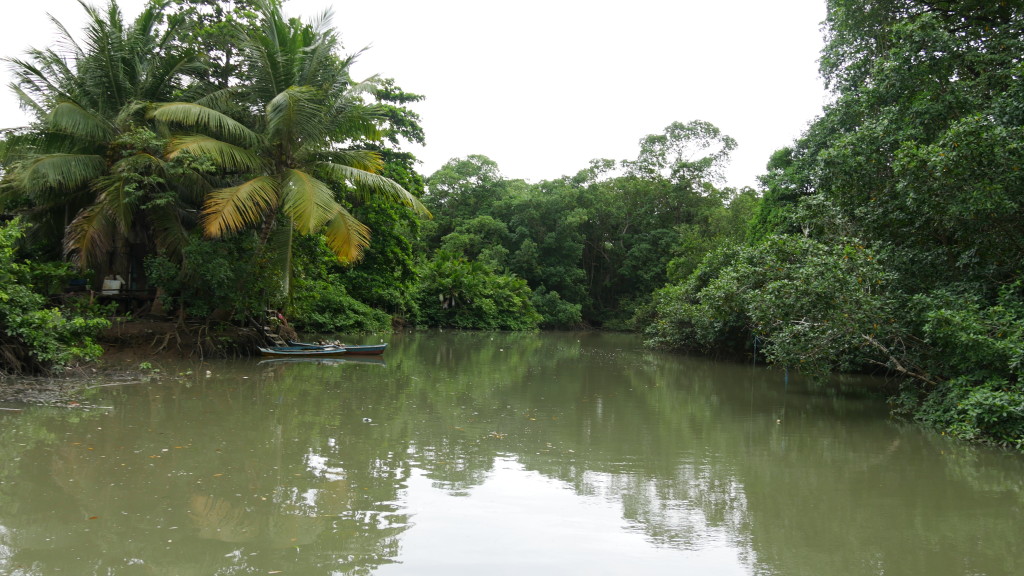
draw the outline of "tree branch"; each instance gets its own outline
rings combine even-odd
[[[893,369],[902,374],[921,381],[933,386],[938,386],[939,382],[933,380],[931,376],[925,373],[924,374],[915,372],[905,367],[896,357],[891,350],[879,342],[869,335],[862,335],[862,338],[874,347],[881,351],[888,359],[886,363],[870,360],[869,362],[882,366]]]

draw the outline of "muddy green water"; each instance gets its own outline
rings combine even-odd
[[[0,575],[344,575],[616,574],[965,576],[1024,574],[1024,456],[969,447],[890,419],[870,380],[844,379],[818,389],[780,371],[645,351],[634,336],[605,334],[513,334],[445,333],[391,335],[383,363],[234,361],[159,367],[164,378],[146,383],[95,387],[87,397],[94,409],[29,408],[0,414]]]

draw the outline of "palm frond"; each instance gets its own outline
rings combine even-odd
[[[67,228],[63,244],[64,254],[81,269],[87,269],[102,261],[103,257],[108,254],[114,244],[114,228],[111,224],[110,216],[102,204],[94,204],[79,212]]]
[[[321,140],[324,128],[324,114],[323,100],[319,92],[308,86],[293,86],[281,92],[266,106],[267,131],[271,141],[289,143],[298,143]]]
[[[323,86],[331,82],[324,82],[325,78],[334,75],[338,63],[335,53],[339,45],[339,41],[332,25],[333,12],[329,7],[311,21],[308,34],[303,38],[299,47],[301,56],[297,63],[295,85]]]
[[[311,153],[310,160],[318,162],[324,162],[342,165],[369,172],[378,173],[383,169],[384,163],[380,155],[376,152],[368,150],[318,150]]]
[[[104,141],[113,137],[113,127],[103,118],[73,102],[59,102],[51,111],[47,119],[48,128],[57,132],[93,141]]]
[[[358,58],[370,49],[368,45],[350,54],[341,58],[339,64],[343,70],[349,70]]]
[[[328,7],[321,12],[311,20],[310,27],[315,37],[322,37],[330,35],[333,35],[334,28],[332,23],[334,14],[332,9]]]
[[[150,114],[152,118],[161,123],[181,125],[192,129],[212,132],[217,136],[237,143],[242,146],[252,147],[258,144],[259,140],[258,135],[225,114],[198,104],[183,102],[174,102],[157,106]]]
[[[364,200],[368,200],[375,195],[383,196],[387,201],[405,205],[421,216],[431,217],[429,210],[414,196],[392,180],[381,175],[336,163],[324,162],[317,165],[318,169],[324,170],[334,179],[347,182],[353,185],[358,195]]]
[[[236,87],[229,87],[217,90],[202,97],[195,100],[194,103],[198,104],[222,113],[236,105],[236,102],[239,95],[239,89]]]
[[[140,119],[144,117],[151,105],[147,102],[133,99],[128,102],[114,113],[114,124],[117,126],[128,126],[134,124],[134,120]]]
[[[381,79],[378,75],[374,75],[360,82],[352,84],[348,87],[347,92],[353,95],[360,95],[365,94],[372,95],[381,87]]]
[[[248,70],[254,75],[253,88],[258,101],[267,102],[288,87],[295,84],[291,73],[293,56],[289,52],[289,25],[281,13],[279,5],[273,2],[260,2],[258,8],[261,18],[260,26],[256,29],[245,33],[240,40],[240,53]]]
[[[219,237],[229,232],[237,231],[262,221],[268,211],[275,210],[279,203],[280,185],[275,178],[268,176],[261,176],[237,186],[215,190],[209,194],[203,210],[203,224],[205,233],[212,237]]]
[[[23,100],[29,100],[34,108],[47,109],[59,100],[74,100],[68,89],[76,83],[75,73],[70,69],[62,58],[51,51],[30,50],[28,54],[32,60],[13,58],[4,59],[10,66],[11,72],[15,80],[10,86],[16,86],[24,96]],[[40,114],[41,119],[46,114]]]
[[[104,211],[108,216],[109,224],[123,237],[127,237],[132,229],[136,211],[138,210],[140,196],[129,186],[125,173],[112,173],[93,180],[92,187],[97,196],[95,205],[102,206]]]
[[[179,198],[188,206],[200,206],[209,193],[214,189],[206,178],[202,174],[191,171],[178,174],[173,180],[172,184],[178,191]]]
[[[308,24],[295,19],[288,19],[281,12],[280,5],[274,2],[261,2],[259,7],[261,22],[259,28],[246,32],[240,44],[241,54],[245,61],[246,67],[254,76],[252,87],[256,90],[257,101],[266,103],[292,86],[311,86],[332,91],[340,78],[347,78],[347,72],[335,55],[340,45],[337,35],[331,24],[332,13],[328,9]]]
[[[22,87],[13,82],[8,85],[9,89],[13,92],[19,104],[19,108],[26,111],[30,111],[36,118],[41,119],[46,116],[46,110],[35,101]]]
[[[208,136],[198,135],[176,136],[170,140],[166,152],[168,158],[172,159],[183,153],[209,157],[218,167],[231,172],[258,173],[264,170],[263,158],[249,150]]]
[[[86,56],[78,64],[78,71],[90,84],[90,91],[95,102],[105,110],[117,110],[133,97],[132,80],[134,69],[132,59],[123,57],[130,52],[125,48],[125,32],[122,14],[115,1],[109,3],[105,13],[80,1],[88,16],[83,32],[83,49]]]
[[[147,218],[150,223],[155,234],[155,242],[159,251],[175,261],[180,263],[182,252],[188,240],[188,231],[183,221],[184,214],[175,206],[169,205],[148,213]]]
[[[180,31],[186,25],[186,19],[179,14],[173,14],[165,19],[164,14],[171,0],[163,0],[158,2],[150,2],[134,22],[131,35],[135,51],[142,54],[155,56],[143,58],[140,64],[144,70],[144,82],[137,93],[140,98],[152,101],[160,101],[170,99],[183,85],[182,79],[191,76],[197,76],[206,70],[206,66],[198,59],[192,50],[176,47],[175,43]]]
[[[382,110],[377,105],[368,105],[355,98],[345,96],[335,99],[330,110],[325,113],[325,122],[329,124],[329,130],[335,134],[343,134],[347,137],[353,139],[362,138],[375,141],[381,139],[381,134],[379,126],[384,117]]]
[[[339,210],[327,224],[325,231],[325,238],[328,246],[341,262],[347,263],[357,261],[362,258],[363,252],[370,244],[370,230],[367,226],[360,222],[346,210],[339,206]]]
[[[51,14],[47,14],[47,17],[57,30],[57,39],[55,47],[59,51],[68,55],[68,60],[73,61],[78,61],[82,59],[85,53],[82,48],[75,39],[76,35],[71,33],[64,24]],[[79,0],[79,4],[85,8],[85,3]]]
[[[103,157],[95,155],[73,154],[49,154],[30,160],[16,171],[19,185],[30,194],[43,193],[51,190],[66,193],[72,192],[88,185],[91,181],[104,173],[106,166]]]
[[[328,220],[332,218],[340,207],[334,198],[334,193],[326,184],[306,173],[298,170],[288,170],[283,173],[282,186],[282,210],[293,222],[297,231],[302,234],[311,234],[317,232]]]
[[[147,68],[144,75],[144,82],[137,89],[140,97],[153,101],[168,99],[182,86],[181,78],[195,75],[205,70],[205,65],[190,55],[177,54],[156,58],[146,64]]]
[[[160,39],[156,38],[157,27],[163,20],[163,12],[170,3],[168,0],[161,0],[163,1],[148,2],[141,13],[137,16],[131,27],[131,37],[136,38],[144,38],[148,43],[156,45]]]

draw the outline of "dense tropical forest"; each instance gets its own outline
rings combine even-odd
[[[80,37],[62,28],[63,42],[5,59],[16,77],[11,86],[34,121],[2,135],[0,198],[0,364],[9,371],[41,371],[95,359],[102,351],[95,340],[114,315],[169,315],[213,333],[221,326],[246,326],[272,308],[305,333],[387,331],[397,326],[500,330],[601,328],[642,332],[650,346],[727,357],[754,357],[819,378],[836,371],[872,371],[902,382],[892,409],[959,438],[1024,447],[1024,278],[1024,61],[1024,9],[1012,2],[901,0],[829,0],[820,72],[834,98],[798,140],[769,157],[758,189],[724,187],[722,175],[736,142],[707,121],[678,121],[640,140],[634,160],[597,160],[560,179],[535,183],[506,177],[495,162],[481,155],[453,159],[433,174],[421,175],[413,149],[427,139],[412,108],[423,96],[404,91],[392,78],[355,79],[349,72],[359,54],[346,54],[328,13],[310,20],[286,17],[282,1],[154,0],[138,18],[127,22],[114,0],[102,9],[83,4],[89,20]],[[116,280],[120,298],[102,298],[104,280]]]

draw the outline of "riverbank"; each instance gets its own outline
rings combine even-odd
[[[19,404],[73,407],[81,406],[80,390],[101,383],[129,383],[152,379],[163,372],[158,370],[161,365],[191,360],[200,362],[206,358],[245,355],[255,346],[257,339],[255,331],[233,327],[211,333],[208,327],[197,325],[183,325],[173,320],[149,318],[116,321],[97,339],[105,352],[97,361],[66,369],[62,372],[44,376],[22,376],[0,375],[0,407],[6,406],[14,410]]]
[[[176,360],[187,359],[197,355],[202,357],[203,349],[200,345],[201,335],[205,328],[198,326],[182,325],[173,320],[153,319],[142,318],[128,321],[116,321],[99,337],[99,343],[104,349],[104,355],[91,367],[103,369],[122,369],[135,367],[144,362],[152,363],[164,360]]]

